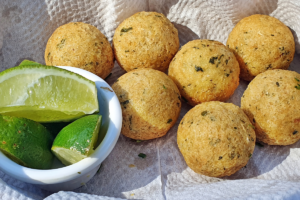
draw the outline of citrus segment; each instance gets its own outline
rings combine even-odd
[[[19,65],[19,66],[32,65],[40,65],[42,64],[33,61],[27,60],[23,60]]]
[[[0,73],[0,113],[7,115],[22,117],[34,120],[40,122],[46,122],[69,121],[78,118],[87,114],[91,114],[99,111],[96,88],[95,83],[75,73],[66,70],[51,66],[35,65],[24,65],[11,68]]]
[[[68,165],[75,163],[85,158],[90,155],[93,151],[98,138],[98,134],[100,129],[101,123],[101,119],[102,119],[101,115],[89,115],[76,120],[61,130],[57,136],[54,141],[51,149],[56,156],[63,164]]]
[[[38,169],[47,169],[51,168],[53,157],[51,150],[51,146],[53,141],[53,137],[50,133],[45,127],[38,123],[28,119],[9,116],[0,115],[0,149],[7,157],[11,159],[15,162],[26,167]]]

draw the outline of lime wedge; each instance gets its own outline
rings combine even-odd
[[[95,145],[97,141],[102,119],[101,115],[89,115],[76,120],[61,130],[55,139],[52,146],[51,150],[60,161],[65,165],[70,165],[75,163],[89,156],[94,151]]]
[[[20,64],[19,66],[32,65],[41,65],[41,64],[33,61],[27,60],[23,60]]]
[[[72,72],[52,66],[34,65],[25,65],[8,69],[0,73],[0,113],[7,115],[27,118],[39,122],[47,122],[70,121],[88,114],[92,114],[99,111],[96,86],[94,82],[87,79],[82,76]]]
[[[50,133],[45,127],[38,123],[28,119],[9,116],[4,116],[0,115],[0,150],[9,158],[15,162],[23,166],[38,169],[49,169],[52,164],[53,156],[51,152],[51,146],[53,141],[53,137]]]

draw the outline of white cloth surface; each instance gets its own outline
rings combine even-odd
[[[61,192],[53,194],[37,187],[17,180],[0,171],[0,199],[73,199],[101,199],[106,200],[119,198],[136,199],[300,199],[300,142],[287,146],[256,146],[254,153],[247,166],[231,176],[222,178],[212,178],[194,173],[186,164],[177,146],[176,137],[178,123],[191,106],[183,103],[180,116],[175,126],[162,138],[138,143],[121,135],[116,146],[112,152],[103,163],[101,170],[85,185],[71,192]],[[193,39],[210,39],[219,41],[225,44],[229,33],[237,22],[247,16],[258,13],[276,17],[290,27],[295,38],[297,53],[289,69],[300,72],[300,46],[299,42],[300,32],[300,0],[223,0],[81,0],[41,0],[0,0],[0,71],[16,66],[24,59],[28,59],[44,63],[44,51],[48,39],[57,27],[72,21],[80,21],[94,25],[111,41],[115,30],[119,23],[136,12],[143,11],[156,11],[165,14],[174,24],[179,32],[181,46]],[[240,106],[240,99],[248,83],[241,80],[239,87],[228,101]],[[116,63],[111,75],[107,80],[111,86],[119,76],[125,73]],[[144,160],[138,157],[138,153],[144,153],[148,156]]]

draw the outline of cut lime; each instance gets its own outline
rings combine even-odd
[[[28,119],[9,116],[4,116],[0,115],[0,150],[9,158],[15,162],[26,167],[38,169],[49,169],[52,164],[53,156],[51,152],[51,146],[53,141],[53,137],[50,133],[45,127],[38,123]]]
[[[52,66],[34,65],[25,65],[8,69],[0,73],[0,113],[7,115],[28,118],[40,122],[46,122],[69,121],[78,118],[87,114],[91,114],[99,111],[96,86],[94,82],[87,79],[82,76],[72,72]]]
[[[32,65],[40,65],[42,64],[33,61],[27,60],[23,60],[19,65],[19,66]]]
[[[95,144],[96,144],[101,124],[101,119],[102,119],[101,115],[90,115],[81,118],[75,121],[67,126],[61,130],[57,136],[54,141],[51,149],[58,159],[65,165],[70,165],[75,163],[89,156],[94,150]]]

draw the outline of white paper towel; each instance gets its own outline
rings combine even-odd
[[[138,143],[121,135],[116,146],[104,162],[102,167],[92,180],[73,192],[61,192],[53,194],[26,183],[17,180],[0,171],[0,176],[7,185],[0,183],[0,198],[7,199],[57,199],[112,199],[116,198],[139,199],[300,199],[300,142],[289,146],[282,147],[265,145],[262,147],[256,146],[254,153],[248,164],[234,175],[223,178],[212,178],[194,173],[186,164],[176,144],[176,135],[178,123],[191,106],[183,103],[181,113],[176,125],[162,138]],[[68,0],[60,1],[0,0],[0,71],[17,65],[24,59],[30,59],[44,64],[44,51],[48,39],[55,29],[59,26],[72,21],[82,21],[96,26],[111,41],[115,30],[119,23],[133,14],[142,10],[160,12],[166,15],[174,24],[179,31],[180,43],[182,45],[193,39],[211,39],[226,43],[228,35],[236,23],[244,17],[257,13],[270,15],[279,19],[292,29],[295,40],[297,53],[289,69],[300,72],[300,46],[299,42],[300,32],[300,1],[296,0],[228,0],[224,1],[214,0],[111,0]],[[241,80],[239,87],[228,101],[240,106],[240,99],[248,83]],[[112,75],[106,80],[111,86],[119,76],[125,73],[116,63]],[[138,153],[144,153],[148,156],[144,159],[138,157]]]

